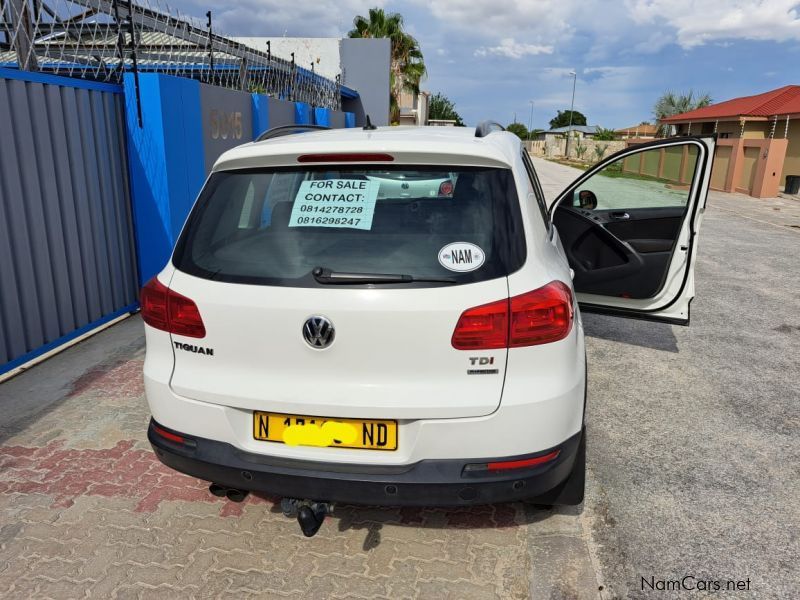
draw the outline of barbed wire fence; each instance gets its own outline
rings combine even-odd
[[[297,65],[292,54],[290,60],[273,55],[268,41],[266,51],[255,49],[215,32],[212,11],[207,12],[205,22],[173,9],[163,0],[0,0],[0,67],[45,72],[103,82],[120,83],[125,72],[143,73],[154,72],[196,79],[211,84],[337,110],[341,110],[341,87],[339,77],[329,79]]]

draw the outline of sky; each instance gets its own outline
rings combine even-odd
[[[570,109],[573,69],[577,74],[574,108],[587,116],[589,124],[617,129],[653,119],[652,106],[664,91],[709,93],[714,101],[764,92],[787,84],[800,84],[800,0],[404,0],[230,0],[216,7],[211,0],[177,0],[175,7],[192,15],[203,15],[210,7],[214,12],[215,31],[231,36],[343,37],[351,27],[354,16],[376,6],[403,14],[407,31],[418,39],[429,72],[421,88],[449,96],[468,125],[488,118],[506,124],[515,118],[528,127],[533,100],[533,128],[546,128],[558,109]]]

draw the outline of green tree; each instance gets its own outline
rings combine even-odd
[[[595,144],[594,149],[596,160],[598,163],[602,159],[605,154],[607,150],[608,145]]]
[[[567,110],[563,111],[559,110],[556,116],[550,120],[550,128],[555,129],[561,127],[567,127],[570,123],[570,114],[572,111],[572,125],[587,125],[587,120],[585,116],[578,111],[573,111]]]
[[[528,131],[525,125],[521,123],[515,122],[506,126],[506,131],[516,134],[519,138],[523,140],[527,140],[528,135]]]
[[[464,126],[464,122],[455,108],[455,104],[441,93],[436,93],[429,98],[429,110],[428,118],[440,120],[454,120],[457,126]]]
[[[577,137],[576,141],[575,150],[577,157],[580,161],[583,161],[583,158],[589,148],[585,145],[584,145],[581,139]]]
[[[692,89],[685,93],[677,93],[670,91],[666,91],[662,95],[656,102],[653,108],[653,113],[657,120],[686,112],[707,106],[712,103],[712,98],[708,93],[696,94]],[[671,135],[673,129],[671,125],[661,124],[659,130],[662,135]]]
[[[599,126],[593,138],[594,140],[608,141],[616,139],[616,136],[613,130],[600,127]]]
[[[426,72],[423,55],[416,39],[404,31],[403,17],[399,13],[387,12],[379,8],[373,8],[368,11],[368,17],[358,15],[353,19],[353,29],[348,32],[348,38],[389,38],[391,43],[390,60],[390,104],[391,120],[396,121],[399,115],[399,100],[402,90],[418,93],[420,83]]]

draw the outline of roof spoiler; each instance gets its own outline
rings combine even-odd
[[[493,132],[500,131],[505,131],[505,128],[500,124],[494,121],[485,120],[481,122],[477,125],[475,133],[475,137],[481,138],[486,136]]]
[[[278,137],[300,133],[311,130],[329,130],[330,127],[312,124],[292,124],[290,125],[284,125],[272,128],[265,131],[256,138],[255,142],[258,142]]]

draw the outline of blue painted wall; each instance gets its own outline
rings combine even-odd
[[[252,139],[255,139],[270,127],[269,110],[269,97],[259,94],[252,94]]]
[[[325,108],[315,107],[314,110],[314,123],[318,125],[329,127],[331,126],[331,110]]]
[[[308,104],[301,102],[295,102],[295,124],[312,124],[311,115],[311,108]]]
[[[199,83],[193,80],[158,74],[139,74],[143,127],[138,126],[133,74],[125,74],[124,81],[126,104],[126,125],[128,136],[128,151],[139,267],[140,283],[144,283],[164,267],[187,215],[205,179],[205,172],[200,108]]]
[[[194,80],[153,73],[144,73],[139,75],[143,126],[138,125],[133,74],[125,74],[124,82],[129,163],[140,282],[144,283],[161,270],[167,262],[187,216],[207,176],[207,167],[216,157],[206,157],[201,108],[201,84]],[[244,132],[242,143],[254,139],[269,128],[289,124],[318,124],[328,126],[355,126],[355,115],[351,113],[333,113],[328,109],[312,107],[305,103],[283,101],[252,93],[250,105],[252,120],[251,131]]]

